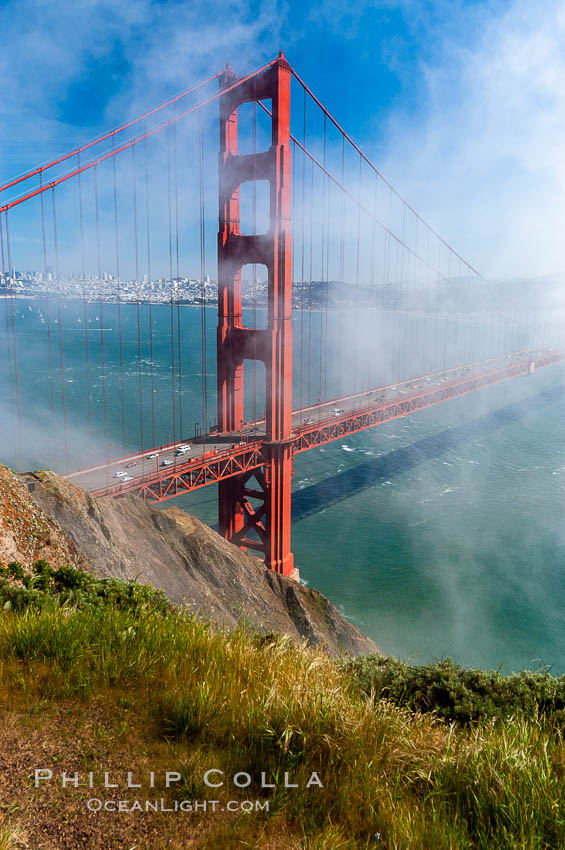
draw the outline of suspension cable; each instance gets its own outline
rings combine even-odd
[[[205,226],[204,170],[203,116],[199,111],[199,173],[200,217],[200,272],[201,294],[201,344],[202,380],[202,414],[205,434],[208,428],[207,395],[207,362],[206,339],[206,305],[205,301],[206,255]]]
[[[100,345],[101,361],[101,375],[103,406],[104,434],[106,451],[108,460],[110,459],[110,450],[108,424],[107,397],[106,385],[105,362],[104,339],[104,321],[101,292],[100,294],[99,301]],[[96,233],[97,266],[99,289],[100,293],[102,278],[101,261],[100,226],[99,203],[98,176],[98,169],[94,168],[95,201]]]
[[[68,449],[68,436],[65,387],[65,374],[63,348],[63,333],[61,303],[61,294],[59,290],[57,302],[57,313],[59,344],[61,379],[61,394],[63,410],[64,434],[65,467],[68,469],[69,458]],[[56,278],[58,286],[60,285],[59,258],[56,207],[55,188],[52,191],[52,205],[53,227],[55,258]]]
[[[173,125],[173,159],[174,181],[175,226],[176,277],[178,288],[180,281],[179,248],[179,217],[178,194],[178,177],[177,154],[177,124]],[[183,434],[183,423],[182,404],[183,400],[182,389],[182,361],[181,338],[181,319],[180,296],[180,291],[177,287],[177,346],[178,364],[179,432],[182,440]],[[176,103],[174,109],[176,112]]]
[[[85,249],[84,240],[83,209],[82,182],[81,175],[79,172],[78,179],[79,213],[80,227],[81,263],[81,269],[83,284],[83,313],[84,335],[86,370],[87,396],[87,403],[89,426],[89,432],[92,433],[93,429],[91,391],[90,362],[88,334],[88,321],[87,304],[86,281]],[[79,168],[80,166],[80,153],[77,153],[77,162]]]
[[[145,185],[145,190],[146,234],[148,281],[150,288],[148,315],[149,323],[149,341],[151,401],[152,437],[152,446],[156,446],[155,413],[154,363],[153,356],[153,328],[152,305],[152,291],[151,260],[150,223],[149,182],[148,173],[148,163],[147,138],[144,145]]]
[[[120,286],[121,282],[120,269],[119,234],[117,192],[116,161],[115,156],[112,160],[113,168],[113,183],[114,217],[115,253],[116,261],[117,289],[117,306],[118,328],[119,354],[120,378],[121,418],[122,446],[125,454],[126,446],[125,423],[124,377],[123,360],[122,322],[121,319],[121,297]],[[112,138],[112,143],[114,146],[114,138]]]
[[[132,139],[107,153],[96,158],[81,167],[82,172],[86,171],[126,150],[130,147],[137,144],[171,126],[183,118],[198,111],[249,80],[252,77],[273,64],[278,60],[274,59],[258,70],[240,78],[196,105],[177,114],[170,119]],[[77,175],[77,169],[76,169],[56,179],[5,204],[0,206],[0,212],[6,211],[47,190],[52,189]]]
[[[50,305],[49,287],[45,290],[46,298],[46,311],[49,367],[49,376],[51,409],[53,413],[55,408],[54,397],[54,376],[52,347],[51,330]],[[44,275],[47,276],[47,259],[46,236],[44,200],[43,192],[40,197],[41,220],[42,236],[43,268]],[[40,173],[40,186],[42,183],[42,176]]]
[[[14,392],[14,379],[12,371],[12,360],[10,338],[10,328],[8,306],[8,276],[6,272],[2,218],[0,214],[0,241],[2,269],[2,277],[4,288],[5,321],[6,325],[6,337],[8,361],[9,373],[10,403],[13,408],[15,399]]]
[[[132,126],[145,120],[152,115],[169,106],[176,103],[193,92],[204,87],[219,77],[222,72],[219,72],[214,75],[177,95],[140,116],[128,122],[96,139],[91,141],[80,147],[73,150],[46,164],[13,179],[9,182],[0,187],[1,192],[30,178],[37,175],[42,175],[45,171],[102,142],[117,135]]]
[[[257,150],[257,116],[256,85],[254,81],[254,94],[255,98],[253,103],[252,118],[252,146],[254,178],[252,182],[252,224],[253,234],[257,234],[257,195],[256,191],[257,181],[256,156]],[[253,335],[252,382],[252,413],[251,418],[253,422],[257,419],[257,386],[256,335]],[[256,301],[257,280],[256,249],[256,240],[252,241],[253,246],[252,253],[253,257],[252,272],[252,326],[255,330],[257,326]]]
[[[399,193],[386,179],[371,161],[328,111],[291,66],[290,71],[296,79],[336,128],[366,163],[379,177],[399,199],[422,223],[426,228],[456,256],[466,265],[468,269],[479,277],[484,277],[466,261],[444,240],[433,229]]]
[[[305,289],[305,216],[305,185],[306,181],[305,176],[306,157],[302,153],[302,193],[301,216],[301,299],[300,322],[300,361],[299,384],[299,406],[301,410],[304,406],[303,395],[304,346],[304,311]],[[304,91],[303,106],[303,143],[306,147],[306,94]],[[296,155],[296,144],[295,146],[295,157]]]
[[[171,344],[171,386],[172,420],[173,444],[176,444],[176,418],[175,395],[175,336],[174,313],[173,257],[172,250],[172,211],[171,188],[171,159],[170,128],[167,128],[167,166],[168,208],[169,244],[169,272],[170,294],[170,322]]]
[[[144,448],[143,405],[142,358],[141,335],[140,294],[139,255],[138,223],[137,200],[136,157],[136,148],[132,147],[132,173],[133,195],[134,235],[135,267],[136,291],[137,295],[136,304],[138,363],[138,389],[140,432],[140,449],[143,454]]]

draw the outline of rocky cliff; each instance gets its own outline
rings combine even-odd
[[[55,566],[65,563],[91,571],[96,575],[138,580],[162,589],[171,600],[225,627],[232,628],[241,623],[258,632],[280,632],[325,648],[334,655],[344,651],[355,655],[377,651],[376,646],[355,627],[319,592],[266,570],[259,560],[223,540],[216,532],[177,508],[158,510],[133,497],[99,500],[48,470],[16,477],[9,469],[0,467],[0,561],[18,560],[26,566],[43,557]]]

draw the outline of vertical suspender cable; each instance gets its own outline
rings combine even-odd
[[[296,201],[295,196],[296,174],[296,143],[292,136],[290,140],[291,164],[291,180],[290,178],[291,193],[290,229],[292,234],[291,249],[291,322],[293,323],[294,314],[293,310],[294,302],[294,286],[296,278],[295,272],[296,260],[296,241],[294,237],[294,233],[296,216]],[[294,380],[294,343],[293,346],[292,366],[293,378],[291,409],[294,409],[294,399],[296,387]],[[294,340],[294,328],[292,323],[293,338]]]
[[[199,118],[199,182],[200,204],[200,270],[201,292],[201,348],[202,370],[202,417],[206,432],[208,427],[207,398],[207,374],[206,341],[206,319],[205,288],[206,266],[205,219],[204,180],[204,156],[203,123],[202,108],[198,112]]]
[[[55,408],[54,399],[53,355],[52,350],[51,327],[49,291],[49,286],[45,289],[46,303],[46,317],[48,345],[49,373],[51,408],[53,413]],[[47,273],[47,260],[46,237],[44,199],[44,193],[41,191],[40,198],[42,233],[43,271],[46,278]],[[43,184],[42,175],[40,172],[39,184],[41,189]]]
[[[306,156],[302,151],[302,197],[301,220],[301,298],[300,321],[300,361],[299,384],[299,407],[302,409],[304,405],[303,393],[304,347],[304,309],[305,287],[304,275],[305,269],[304,265],[305,253],[305,175]],[[306,91],[303,89],[303,147],[306,148]]]
[[[413,375],[417,356],[417,338],[418,334],[417,315],[417,310],[415,304],[417,297],[415,287],[411,287],[404,268],[405,250],[402,246],[399,259],[399,247],[397,242],[397,278],[403,289],[407,292],[408,300],[406,322],[406,337],[405,348],[407,356],[407,361],[405,370],[405,374],[407,378]],[[402,245],[405,245],[406,215],[406,207],[403,203],[402,208],[402,228],[401,233]]]
[[[388,291],[391,287],[395,293],[395,302],[396,308],[393,314],[394,318],[393,343],[391,365],[391,373],[390,382],[397,382],[400,378],[401,325],[402,325],[401,315],[402,305],[401,301],[402,295],[400,287],[393,285],[390,270],[391,251],[390,248],[390,235],[392,215],[392,198],[390,189],[389,188],[388,209],[388,232],[384,231],[383,254],[383,278]]]
[[[61,381],[61,391],[63,411],[64,433],[65,467],[68,468],[68,436],[66,406],[65,383],[65,376],[63,350],[63,334],[61,304],[61,295],[59,292],[58,301],[57,317],[59,329],[59,347],[60,359]],[[52,195],[53,228],[55,256],[55,272],[57,283],[59,283],[59,263],[58,240],[56,211],[55,192],[55,188],[52,188]]]
[[[21,413],[19,383],[15,321],[14,306],[13,279],[13,270],[11,253],[10,236],[8,213],[6,212],[5,218],[7,254],[10,285],[11,318],[12,322],[12,346],[14,369],[16,410],[17,414],[17,422],[18,426],[17,431],[15,447],[15,454],[16,466],[19,466],[20,460],[21,419]]]
[[[375,172],[375,185],[373,209],[373,214],[375,219],[372,224],[371,241],[371,251],[370,274],[370,284],[375,286],[375,263],[376,241],[376,226],[378,199],[378,174]]]
[[[376,266],[376,220],[378,212],[378,182],[379,180],[378,173],[375,172],[375,183],[373,212],[375,219],[372,224],[371,245],[371,265],[370,282],[372,286],[375,286]],[[381,385],[387,383],[381,364],[383,350],[382,349],[382,342],[383,334],[379,333],[379,342],[380,350],[377,350],[378,362],[376,357],[374,358],[373,377],[371,382],[373,386]]]
[[[11,346],[10,341],[10,328],[8,306],[8,275],[6,271],[6,264],[4,246],[4,239],[2,225],[2,217],[0,213],[0,238],[2,269],[2,278],[4,285],[5,318],[6,326],[6,340],[8,361],[9,373],[10,405],[13,411],[15,400],[14,380],[12,366]],[[18,466],[18,450],[19,428],[14,428],[10,431],[14,434],[14,442],[13,446],[14,452],[14,466]]]
[[[360,255],[360,207],[358,204],[357,215],[357,237],[356,260],[356,293],[355,297],[356,309],[359,310],[359,283]],[[358,343],[358,335],[356,334],[353,343],[354,350],[353,353],[353,393],[355,393],[357,389],[357,365]],[[360,196],[361,184],[361,168],[362,160],[359,156],[359,194]]]
[[[257,214],[256,191],[257,180],[256,165],[257,141],[257,103],[255,99],[253,103],[252,122],[252,146],[254,173],[254,179],[252,183],[252,222],[253,234],[257,234]],[[252,380],[252,419],[254,422],[257,418],[257,381],[256,338],[254,334],[253,339]],[[253,246],[252,299],[252,326],[255,330],[257,326],[256,307],[257,274],[256,253],[256,244],[254,240]],[[256,89],[256,76],[254,79],[254,89]]]
[[[445,371],[447,367],[447,350],[449,327],[449,319],[447,309],[444,315],[444,324],[443,343],[442,352],[441,367],[441,371]]]
[[[152,305],[152,289],[150,235],[150,215],[148,165],[147,139],[144,140],[145,184],[146,218],[147,273],[150,289],[148,313],[149,325],[149,346],[150,368],[151,402],[152,434],[152,446],[155,447],[156,443],[155,414],[154,364],[153,357],[153,328]]]
[[[15,313],[13,283],[13,275],[14,271],[12,263],[9,222],[8,211],[5,216],[6,241],[7,251],[8,269],[10,284],[11,327],[12,333],[12,348],[14,369],[15,387],[15,394],[18,424],[20,424],[21,419],[19,385],[19,379],[17,355],[17,347],[15,321]]]
[[[435,323],[434,337],[433,372],[440,371],[441,359],[441,334],[439,328],[441,317],[441,305],[438,298],[437,281],[431,275],[428,284],[431,288],[436,306],[436,311],[437,317]],[[428,266],[430,265],[430,240],[431,234],[429,228],[427,228],[426,259]]]
[[[105,445],[108,461],[110,458],[110,450],[108,426],[107,399],[106,383],[105,364],[103,312],[103,302],[100,296],[99,301],[100,346],[101,358],[101,375],[103,406],[103,413]],[[95,198],[96,234],[98,285],[100,286],[102,281],[101,260],[100,235],[99,199],[98,186],[98,169],[95,165],[94,172]]]
[[[116,260],[117,288],[117,305],[118,329],[120,376],[121,416],[122,448],[125,454],[126,447],[125,426],[124,380],[123,373],[123,350],[122,333],[121,310],[120,275],[119,239],[118,218],[117,190],[116,173],[116,156],[112,156],[113,172],[114,219],[115,248]],[[115,140],[112,136],[112,147],[115,148]]]
[[[0,239],[2,270],[2,278],[4,286],[5,323],[6,325],[6,339],[9,375],[10,400],[12,408],[14,405],[15,398],[14,385],[14,381],[12,367],[12,361],[10,337],[10,327],[8,307],[8,275],[6,271],[6,267],[2,218],[0,213]]]
[[[178,195],[178,177],[177,154],[177,126],[175,122],[173,126],[173,159],[174,163],[175,207],[175,239],[176,261],[176,278],[178,287],[180,280],[179,251],[179,218]],[[177,343],[178,365],[179,427],[179,431],[181,439],[183,435],[182,394],[182,363],[181,340],[181,320],[180,297],[180,291],[177,289]],[[176,102],[173,109],[176,113]]]
[[[82,185],[81,174],[79,170],[78,179],[79,209],[80,227],[81,259],[81,270],[83,286],[83,314],[85,353],[86,365],[87,393],[87,402],[89,426],[89,430],[92,434],[93,427],[92,414],[91,388],[90,365],[88,333],[88,319],[87,304],[86,281],[85,251],[84,240],[83,206]],[[80,153],[77,153],[77,168],[80,168]]]
[[[410,301],[410,294],[403,285],[399,275],[399,243],[395,239],[395,282],[403,301],[403,308],[401,312],[401,322],[400,339],[401,343],[400,360],[401,364],[400,369],[400,380],[405,380],[409,375],[409,371],[410,353],[409,348],[410,326],[410,317],[409,313]]]
[[[481,310],[481,299],[475,301],[474,306],[474,322],[473,345],[473,360],[478,360],[482,359],[482,355]]]
[[[446,313],[445,332],[443,354],[443,359],[442,370],[446,370],[448,367],[448,339],[450,330],[447,311]],[[438,240],[438,258],[437,262],[438,274],[438,279],[441,278],[441,244]]]
[[[395,239],[394,246],[395,250],[394,273],[394,280],[404,302],[404,308],[401,312],[400,323],[400,334],[399,336],[401,347],[399,354],[400,364],[400,380],[404,380],[407,376],[407,364],[409,359],[408,342],[407,338],[409,334],[409,318],[407,314],[409,305],[409,297],[410,293],[407,293],[399,277],[399,242]],[[391,193],[389,210],[390,216],[390,220],[392,223],[392,195]]]
[[[310,198],[310,246],[309,269],[309,300],[308,323],[308,383],[307,391],[308,404],[311,400],[312,346],[312,284],[313,262],[313,240],[314,184],[314,165],[312,160],[311,163]]]
[[[325,338],[323,394],[325,400],[327,397],[327,381],[328,359],[328,323],[330,308],[332,301],[332,294],[330,290],[330,231],[332,216],[331,211],[332,183],[326,176],[326,180],[328,188],[327,192],[326,233],[325,246],[326,244],[326,259],[325,263],[327,283],[326,292],[326,307],[324,319],[324,332]],[[324,156],[324,167],[326,165]]]
[[[133,194],[134,234],[135,264],[135,272],[137,296],[136,310],[137,328],[138,368],[138,389],[140,432],[140,447],[142,453],[144,450],[143,407],[143,392],[142,371],[141,360],[142,362],[141,333],[140,300],[139,257],[138,226],[137,202],[136,159],[136,146],[132,146],[132,172]]]
[[[415,274],[415,261],[413,265],[411,251],[404,249],[403,275],[407,281],[407,285],[414,293],[414,299],[415,305],[414,309],[415,333],[416,340],[415,349],[416,353],[413,363],[411,377],[419,375],[424,369],[426,358],[427,348],[426,301],[425,292]],[[415,240],[412,244],[417,253],[417,218]],[[411,213],[406,205],[404,209],[410,217]]]
[[[325,173],[322,173],[322,206],[320,219],[321,221],[321,266],[320,297],[319,301],[320,305],[320,331],[319,342],[320,346],[319,361],[319,382],[318,401],[322,400],[323,384],[323,367],[324,359],[323,355],[324,341],[324,304],[328,283],[324,279],[325,247],[325,234],[326,212],[327,203],[326,200],[326,189],[327,181]],[[325,169],[326,153],[326,117],[324,113],[323,150],[323,163]]]
[[[171,196],[171,161],[170,138],[170,127],[167,127],[167,170],[168,204],[169,244],[169,271],[170,293],[170,321],[171,343],[171,385],[172,419],[173,445],[176,442],[176,420],[175,397],[175,336],[174,313],[174,296],[173,273],[172,246],[172,219]]]
[[[339,298],[341,303],[343,303],[344,279],[345,245],[344,237],[345,217],[345,193],[341,191],[340,218],[340,241],[339,264]],[[348,321],[346,310],[338,320],[338,380],[337,397],[341,397],[342,393],[343,340],[344,334],[344,322]],[[341,185],[344,186],[345,150],[345,139],[342,134],[341,171]]]

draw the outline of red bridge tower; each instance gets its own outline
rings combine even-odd
[[[234,433],[240,429],[244,416],[244,397],[243,368],[245,358],[264,361],[266,372],[266,425],[265,464],[262,468],[219,482],[219,526],[224,536],[238,545],[263,551],[267,567],[288,576],[296,575],[291,550],[291,481],[293,461],[292,418],[292,239],[291,235],[290,68],[282,53],[271,66],[231,90],[228,85],[236,79],[229,66],[220,80],[220,86],[228,89],[220,99],[217,372],[218,376],[218,431]],[[242,103],[264,100],[272,100],[272,145],[267,151],[248,155],[238,155],[238,108]],[[247,263],[264,263],[268,272],[268,297],[267,328],[260,329],[244,328],[242,316],[241,269]],[[270,228],[266,234],[248,235],[240,233],[239,189],[242,182],[265,179],[270,184]],[[254,529],[258,538],[248,536]]]

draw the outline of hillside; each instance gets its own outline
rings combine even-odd
[[[337,661],[284,637],[264,637],[239,629],[224,632],[176,609],[151,588],[39,562],[30,575],[11,576],[17,568],[0,569],[0,849],[7,850],[306,850],[556,850],[565,846],[563,707],[564,682],[544,676],[500,677],[443,665],[417,671],[377,655]],[[497,699],[489,705],[485,684]],[[464,721],[469,708],[477,720]],[[407,706],[418,703],[425,713]]]
[[[542,672],[513,675],[463,669],[448,661],[419,668],[377,654],[331,659],[346,644],[358,653],[370,644],[319,594],[273,575],[198,522],[175,510],[157,511],[133,499],[100,502],[49,472],[19,478],[0,468],[0,539],[7,566],[0,566],[0,850],[226,850],[240,848],[278,850],[555,850],[565,846],[564,746],[565,680]],[[161,584],[178,606],[149,586]],[[289,636],[272,634],[274,619]],[[135,572],[147,585],[130,580]],[[209,615],[210,623],[190,612]]]
[[[228,628],[243,624],[257,632],[277,632],[325,649],[335,656],[345,651],[354,655],[376,652],[376,646],[355,627],[319,592],[266,570],[257,558],[224,541],[218,534],[193,517],[176,508],[158,510],[133,497],[116,500],[95,498],[50,471],[30,473],[18,478],[8,469],[0,467],[0,562],[19,561],[28,569],[38,558],[44,558],[53,566],[66,564],[90,571],[97,576],[136,580],[163,590],[172,602]]]

